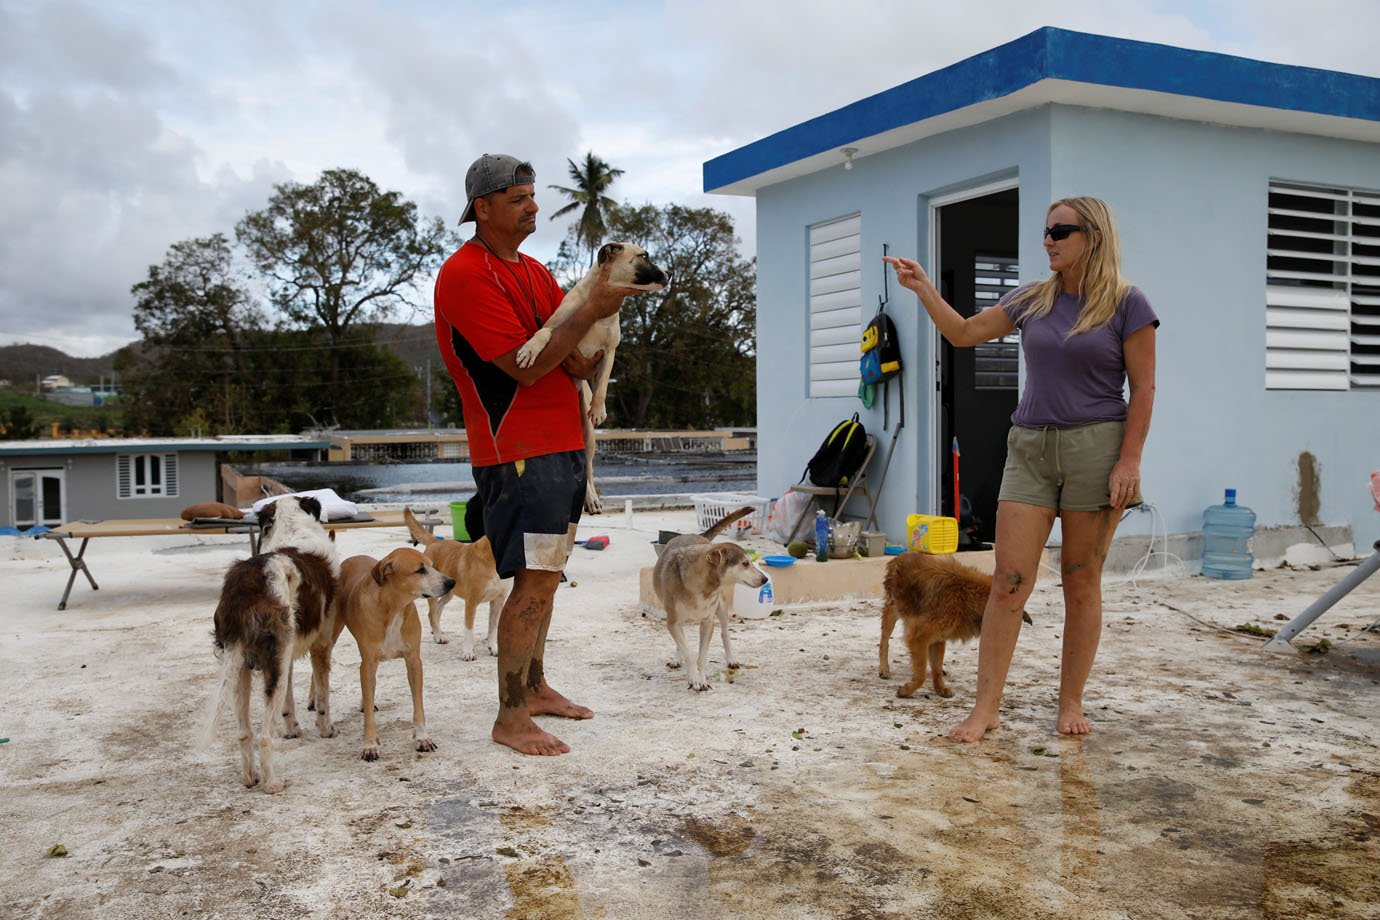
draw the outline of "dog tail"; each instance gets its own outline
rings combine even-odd
[[[216,727],[231,692],[232,682],[236,680],[244,661],[242,647],[236,643],[227,648],[221,659],[221,669],[214,689],[203,710],[198,730],[193,740],[194,749],[204,751],[214,742]]]
[[[410,508],[404,508],[404,519],[411,538],[417,543],[425,547],[435,544],[438,540],[435,536],[419,523]]]
[[[755,512],[756,508],[752,506],[745,506],[724,517],[701,534],[704,538],[712,539],[722,533],[734,522]]]

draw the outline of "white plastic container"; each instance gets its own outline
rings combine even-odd
[[[770,580],[757,589],[741,584],[735,584],[733,596],[733,611],[736,616],[746,619],[767,618],[774,609],[780,609],[775,602],[772,582]]]

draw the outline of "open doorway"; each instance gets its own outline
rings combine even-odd
[[[972,348],[954,348],[940,337],[937,427],[940,513],[960,520],[961,548],[979,548],[994,541],[997,501],[1006,452],[1006,437],[1017,402],[1019,346],[1016,332],[1002,339]],[[988,307],[1018,284],[1018,189],[1013,187],[942,203],[934,208],[935,259],[941,295],[962,315],[968,317]],[[959,450],[959,506],[955,508],[953,448],[956,440]]]

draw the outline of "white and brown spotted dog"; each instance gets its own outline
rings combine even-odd
[[[281,730],[286,738],[299,735],[292,684],[292,661],[318,648],[333,629],[331,615],[335,584],[340,568],[335,547],[320,522],[320,504],[313,498],[290,498],[269,505],[257,515],[263,535],[260,554],[232,565],[224,579],[220,601],[214,615],[214,645],[223,662],[220,678],[203,720],[198,746],[207,747],[214,737],[217,718],[226,698],[233,695],[237,717],[243,783],[249,788],[262,781],[266,793],[279,793],[285,785],[274,766],[273,737]],[[249,712],[253,671],[263,674],[264,714],[262,731],[256,738]]]
[[[677,658],[667,664],[671,668],[686,667],[690,690],[702,691],[710,689],[706,676],[709,649],[716,620],[720,626],[726,666],[731,669],[740,667],[731,647],[728,626],[729,593],[735,583],[758,588],[769,580],[751,561],[744,550],[735,543],[716,543],[710,542],[735,521],[754,512],[754,508],[747,506],[729,514],[701,534],[677,536],[667,543],[653,570],[653,586],[666,614],[666,626],[676,646]],[[686,624],[699,624],[698,655],[692,657],[683,632]]]
[[[405,661],[413,708],[413,736],[417,752],[435,751],[436,745],[428,735],[423,704],[423,678],[421,656],[421,626],[414,602],[419,598],[439,597],[452,591],[456,581],[437,570],[422,553],[410,547],[393,550],[381,560],[365,555],[353,556],[342,562],[335,599],[335,638],[343,627],[349,629],[359,648],[364,735],[363,760],[378,760],[379,742],[374,706],[378,662],[400,657]],[[321,697],[315,701],[329,722],[329,697]]]
[[[668,274],[651,261],[645,249],[628,243],[608,242],[600,248],[595,265],[564,297],[561,304],[540,330],[519,349],[516,360],[519,367],[527,367],[534,363],[546,346],[554,329],[584,304],[602,272],[607,268],[609,286],[642,291],[661,291],[669,282]],[[581,388],[587,483],[585,510],[592,514],[602,513],[603,505],[594,483],[594,427],[601,424],[607,418],[606,399],[615,351],[621,339],[620,316],[616,313],[593,323],[576,347],[584,357],[591,357],[602,350],[603,355],[591,382],[583,380]]]
[[[497,655],[497,629],[503,605],[510,591],[512,579],[499,579],[491,544],[484,535],[472,542],[439,539],[418,522],[410,509],[404,509],[404,518],[413,540],[423,547],[424,554],[438,570],[456,581],[453,590],[443,596],[427,598],[429,618],[432,636],[437,643],[445,644],[450,640],[440,627],[441,613],[448,602],[457,597],[463,599],[465,608],[465,624],[460,658],[467,661],[475,659],[474,625],[480,604],[488,603],[488,622],[485,644],[489,655]]]

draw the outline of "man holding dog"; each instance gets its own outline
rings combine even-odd
[[[437,343],[461,398],[475,480],[499,574],[515,582],[501,613],[498,632],[499,711],[491,734],[494,740],[525,754],[556,755],[570,751],[569,746],[537,725],[531,717],[546,714],[579,719],[593,718],[592,711],[567,699],[545,682],[543,655],[557,587],[570,552],[585,498],[584,449],[578,380],[592,376],[602,352],[587,360],[574,348],[595,321],[616,313],[628,291],[599,283],[578,312],[552,330],[550,342],[530,367],[519,368],[515,353],[545,323],[563,299],[563,292],[543,263],[518,252],[521,244],[536,228],[535,172],[531,164],[506,155],[483,154],[466,173],[467,206],[460,223],[475,222],[475,235],[449,258],[438,275],[434,297]]]

